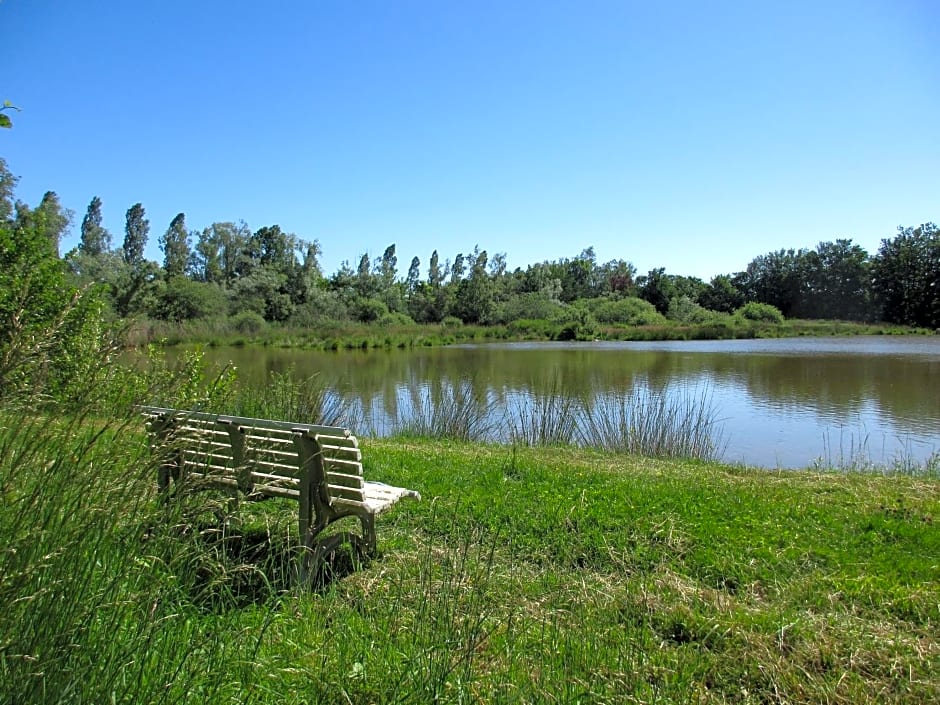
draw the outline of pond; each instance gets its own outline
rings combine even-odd
[[[562,395],[588,403],[604,396],[637,393],[704,398],[722,430],[722,458],[726,461],[773,468],[807,467],[817,461],[837,465],[922,463],[940,450],[940,336],[873,337],[663,342],[530,343],[486,344],[404,350],[335,353],[253,347],[209,348],[206,353],[211,362],[234,362],[241,378],[253,384],[264,384],[272,372],[287,372],[298,377],[317,375],[332,389],[359,408],[369,433],[387,434],[418,394],[441,394],[464,382],[486,396],[496,414],[533,399]]]

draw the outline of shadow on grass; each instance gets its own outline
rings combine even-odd
[[[179,585],[191,603],[204,612],[219,613],[234,609],[273,604],[286,594],[309,591],[324,593],[337,581],[341,580],[361,569],[367,560],[360,549],[357,537],[347,533],[333,535],[324,539],[310,561],[308,554],[307,570],[300,570],[303,560],[310,550],[298,545],[295,537],[268,527],[243,527],[223,520],[193,524],[179,524],[166,534],[169,548],[178,567]]]

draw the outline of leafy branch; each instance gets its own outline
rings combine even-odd
[[[20,108],[16,107],[9,101],[4,101],[2,107],[0,107],[0,128],[12,128],[13,124],[10,116],[5,112],[10,111],[15,111],[20,112]]]

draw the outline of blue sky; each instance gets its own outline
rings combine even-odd
[[[739,2],[518,2],[403,0],[348,2],[116,2],[1,0],[0,22],[3,69],[0,97],[20,107],[12,130],[0,132],[0,153],[20,180],[17,196],[34,206],[51,189],[75,212],[75,227],[63,250],[77,243],[79,223],[93,195],[103,200],[104,223],[120,246],[126,209],[141,201],[152,224],[147,256],[162,262],[156,240],[179,211],[192,231],[218,221],[246,221],[252,229],[271,224],[321,244],[326,273],[366,252],[374,259],[395,242],[402,276],[416,254],[425,270],[433,248],[444,259],[479,248],[506,254],[510,268],[575,255],[593,245],[599,261],[626,258],[642,273],[654,267],[705,279],[743,269],[754,256],[785,247],[813,247],[820,241],[848,237],[872,252],[900,226],[940,219],[940,6],[935,0]]]

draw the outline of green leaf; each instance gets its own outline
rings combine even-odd
[[[0,113],[0,127],[5,128],[12,128],[12,123],[11,119],[7,115]]]

